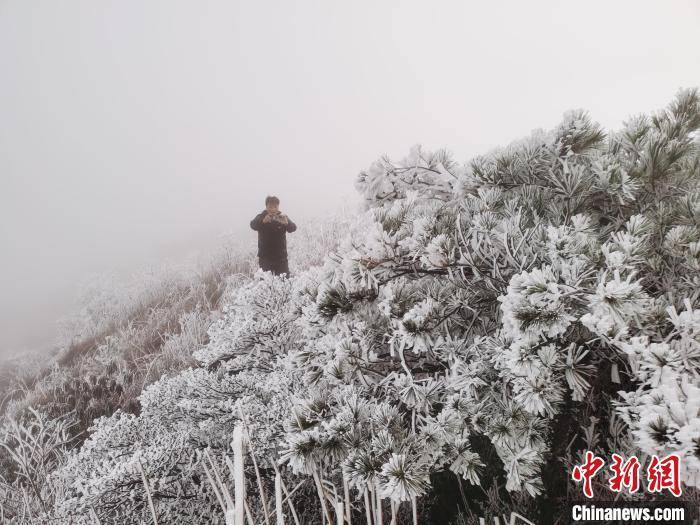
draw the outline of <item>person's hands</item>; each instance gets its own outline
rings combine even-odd
[[[262,222],[268,224],[266,223],[270,223],[272,221],[272,217],[268,212],[263,219]]]
[[[288,223],[288,219],[287,216],[282,214],[278,216],[277,220],[281,223],[285,225],[289,224]]]

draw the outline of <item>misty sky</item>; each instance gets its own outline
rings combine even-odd
[[[281,208],[295,220],[323,215],[354,199],[354,176],[384,152],[398,159],[416,142],[431,148],[448,147],[460,161],[527,134],[534,128],[555,126],[565,110],[582,107],[606,127],[618,127],[628,115],[664,107],[680,87],[700,86],[700,3],[696,1],[454,1],[296,1],[0,0],[0,355],[46,344],[56,335],[55,320],[69,311],[80,281],[93,272],[129,272],[162,259],[213,248],[227,235],[254,241],[247,224],[270,192],[281,196]]]

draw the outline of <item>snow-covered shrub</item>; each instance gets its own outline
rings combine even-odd
[[[291,406],[291,397],[298,382],[288,367],[278,366],[278,360],[295,341],[295,328],[289,324],[291,280],[276,279],[267,273],[262,280],[241,285],[233,279],[220,319],[208,329],[209,343],[195,354],[203,366],[165,377],[147,387],[139,398],[141,407],[139,416],[119,412],[96,421],[92,434],[77,454],[55,473],[55,482],[64,488],[66,496],[57,507],[58,515],[71,518],[88,517],[92,508],[103,522],[119,522],[137,515],[145,519],[149,512],[139,470],[139,462],[153,485],[153,494],[159,516],[166,522],[178,521],[223,523],[215,496],[207,484],[202,464],[205,450],[219,458],[230,453],[231,434],[242,414],[253,423],[248,431],[262,460],[273,455],[283,429],[282,423]]]
[[[19,419],[6,418],[0,428],[0,517],[3,523],[38,523],[46,521],[53,513],[53,504],[61,499],[60,487],[48,480],[51,473],[63,463],[71,445],[71,427],[76,423],[71,413],[57,418],[31,409]]]

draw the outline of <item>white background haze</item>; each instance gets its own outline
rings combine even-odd
[[[700,86],[700,1],[495,2],[283,1],[0,0],[0,356],[46,345],[56,336],[56,319],[70,311],[80,282],[93,272],[130,272],[163,259],[211,249],[229,235],[254,242],[248,224],[268,193],[279,195],[282,209],[302,226],[304,218],[321,216],[356,200],[353,185],[356,174],[385,152],[397,160],[418,142],[430,149],[447,147],[459,162],[530,133],[531,129],[556,126],[564,110],[583,107],[603,126],[617,128],[627,116],[664,107],[681,87]]]

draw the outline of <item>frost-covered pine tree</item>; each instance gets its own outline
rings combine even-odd
[[[399,164],[383,159],[361,174],[357,184],[369,211],[365,226],[351,239],[338,260],[327,266],[302,317],[310,342],[296,354],[310,384],[310,395],[291,424],[285,458],[298,471],[319,466],[346,475],[359,490],[372,490],[400,502],[426,494],[431,473],[450,470],[471,483],[492,483],[481,475],[492,447],[500,461],[507,490],[548,497],[563,496],[556,486],[565,486],[573,451],[588,447],[603,452],[682,453],[687,486],[698,487],[698,317],[700,206],[697,130],[700,125],[697,91],[683,91],[665,112],[631,119],[620,132],[607,134],[583,112],[568,113],[560,126],[458,167],[445,152],[429,153],[417,147]],[[474,450],[478,436],[488,437],[489,446]],[[543,471],[549,464],[550,486],[544,487]],[[598,433],[586,433],[593,421],[600,425]]]

